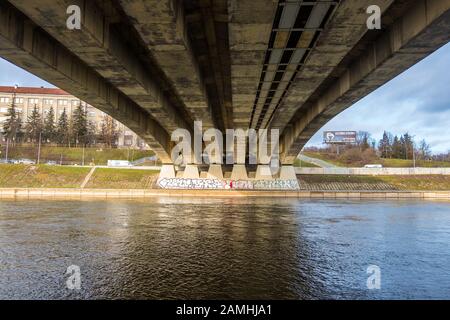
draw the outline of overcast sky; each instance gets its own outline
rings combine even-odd
[[[417,142],[422,139],[426,139],[434,153],[446,152],[450,150],[450,43],[442,48],[385,85],[363,99],[333,119],[311,139],[308,145],[322,145],[322,131],[327,130],[346,130],[369,131],[375,139],[379,140],[385,130],[398,135],[408,132],[414,136]],[[38,86],[53,87],[52,85],[38,78],[0,58],[0,85]]]

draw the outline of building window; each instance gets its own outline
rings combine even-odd
[[[66,100],[58,100],[58,105],[61,106],[67,106],[68,101]]]
[[[3,108],[5,107],[1,108],[0,109],[0,113],[7,113],[8,112],[8,108]]]
[[[96,116],[96,112],[94,111],[90,111],[89,113],[88,111],[88,116],[91,117],[95,117]]]
[[[43,101],[44,105],[53,105],[53,99],[44,99]]]
[[[35,98],[31,98],[28,100],[29,104],[30,105],[35,105],[39,104],[39,99]]]
[[[19,104],[23,104],[24,99],[22,98],[15,98],[14,101],[14,103]]]
[[[10,98],[6,97],[0,97],[0,103],[9,103],[10,102]]]
[[[74,107],[78,107],[80,105],[80,101],[78,100],[72,100],[72,106]]]

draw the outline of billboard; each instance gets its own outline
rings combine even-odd
[[[357,132],[355,131],[325,131],[324,134],[324,142],[328,144],[352,144],[356,143]]]

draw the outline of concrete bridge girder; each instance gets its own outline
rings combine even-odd
[[[260,1],[248,0],[229,0],[229,38],[231,62],[231,75],[233,110],[233,123],[235,127],[245,129],[249,127],[252,110],[256,95],[264,62],[265,54],[269,41],[273,22],[278,2],[274,0],[264,0]]]
[[[214,123],[211,109],[208,100],[205,86],[202,80],[199,67],[193,52],[187,32],[186,26],[185,15],[182,1],[172,0],[118,0],[127,16],[131,18],[132,23],[145,43],[151,51],[156,61],[166,75],[172,82],[179,95],[183,100],[194,121],[201,120],[206,128],[214,128]]]
[[[293,163],[303,147],[316,132],[324,125],[338,114],[346,109],[371,92],[375,90],[396,76],[450,41],[450,0],[423,0],[417,1],[379,37],[356,59],[350,65],[338,80],[324,92],[315,102],[284,130],[282,137],[282,162],[286,164]]]
[[[380,8],[383,15],[395,0],[363,0],[357,1],[347,0],[343,0],[337,8],[333,17],[321,34],[316,44],[298,73],[294,81],[286,95],[283,102],[275,112],[269,127],[280,129],[282,131],[296,113],[330,74],[334,71],[339,64],[349,52],[353,49],[366,33],[370,32],[366,25],[367,16],[366,9],[371,5],[377,4]]]
[[[190,129],[192,125],[183,119],[165,95],[160,85],[156,83],[147,67],[141,62],[124,41],[113,29],[112,24],[118,21],[104,13],[102,9],[96,6],[95,1],[73,0],[63,0],[59,1],[49,0],[32,1],[26,0],[10,0],[11,3],[74,54],[137,104],[152,115],[168,133],[178,128]],[[82,23],[81,30],[71,30],[67,28],[66,23],[68,16],[66,11],[69,5],[77,5],[81,8],[82,16]]]
[[[151,118],[149,114],[112,85],[101,77],[77,57],[43,31],[30,20],[7,3],[1,2],[0,7],[0,56],[69,92],[99,109],[125,124],[143,138],[151,147],[163,162],[170,162],[170,138],[167,133],[158,122]]]

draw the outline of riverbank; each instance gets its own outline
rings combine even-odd
[[[164,197],[204,197],[219,198],[224,197],[228,198],[239,197],[290,198],[319,199],[376,199],[380,200],[411,199],[433,199],[450,200],[450,191],[438,191],[434,192],[414,191],[361,191],[357,192],[341,191],[267,191],[207,190],[161,190],[155,189],[151,190],[141,189],[66,189],[47,189],[25,188],[0,188],[0,200],[79,200],[100,199],[104,200],[111,199],[126,199]]]

